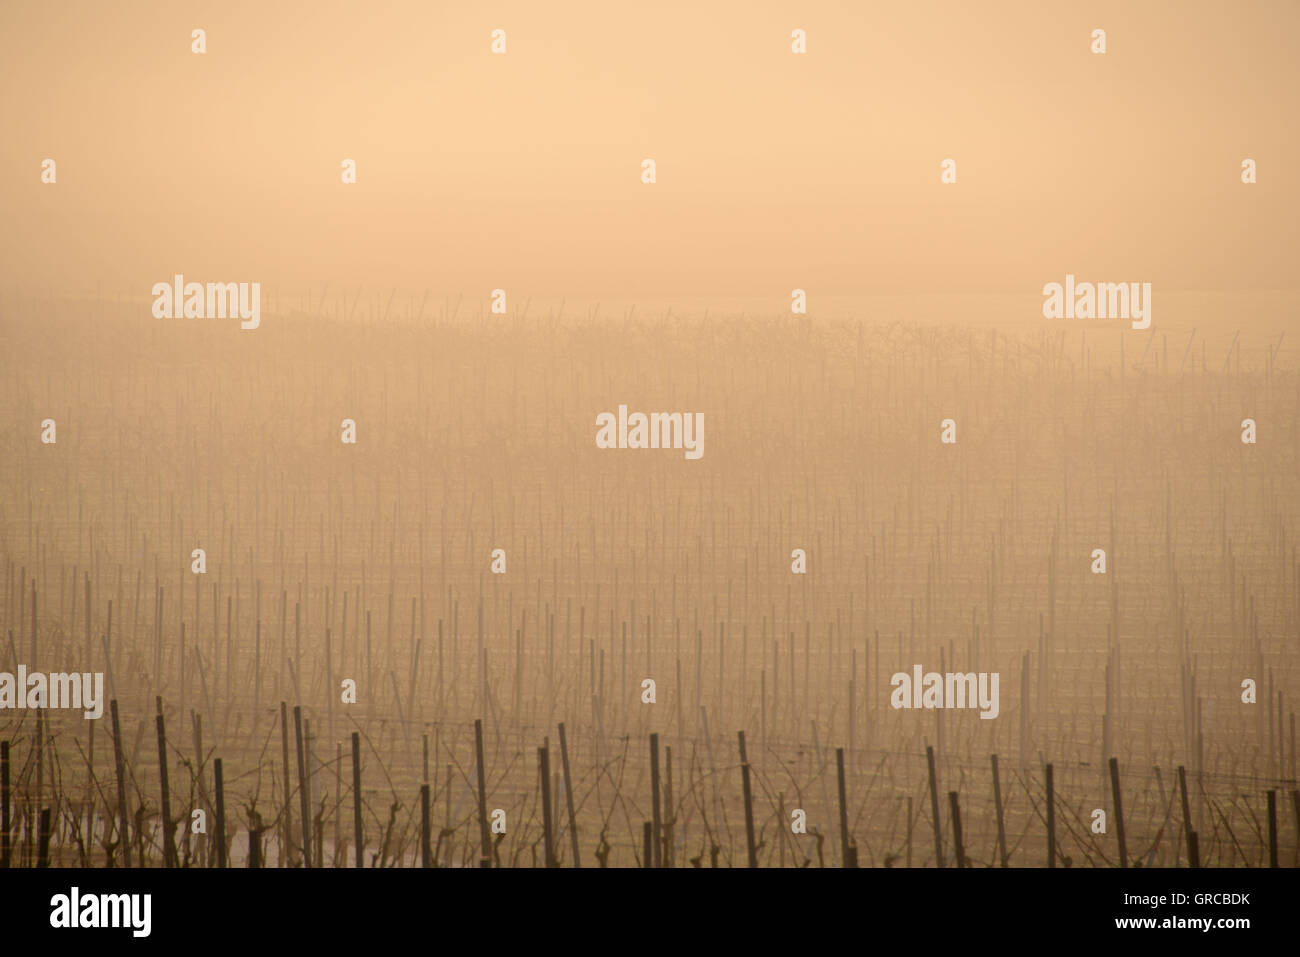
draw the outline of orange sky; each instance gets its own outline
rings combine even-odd
[[[588,300],[726,296],[788,299],[795,285],[815,296],[930,292],[1030,292],[1065,275],[1153,283],[1158,291],[1297,289],[1300,65],[1292,50],[1300,14],[1296,3],[979,4],[743,3],[30,3],[0,4],[0,216],[0,282],[70,287],[96,281],[140,291],[172,275],[290,285],[363,284],[477,297],[499,285],[514,295]],[[1089,53],[1092,28],[1107,29],[1109,53]],[[1258,161],[1258,185],[1240,184],[1240,161]],[[507,30],[508,54],[490,54],[490,30]],[[341,159],[357,160],[358,184],[340,184]],[[658,161],[658,184],[639,182],[643,157]],[[939,162],[957,160],[958,184],[941,185]],[[57,159],[58,185],[39,182],[44,157]],[[208,53],[190,53],[192,28],[207,29]],[[808,54],[789,52],[794,27],[808,31]]]

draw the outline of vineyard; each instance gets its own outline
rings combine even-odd
[[[0,709],[4,814],[0,863],[12,867],[1000,867],[1296,866],[1300,852],[1295,726],[1300,632],[1299,378],[1275,338],[1082,323],[943,325],[871,317],[837,320],[560,309],[502,318],[444,303],[394,308],[388,296],[264,304],[260,329],[150,316],[147,302],[60,300],[18,289],[0,299],[0,601],[0,671],[103,673],[107,698],[99,721],[67,709]],[[708,423],[703,455],[597,447],[596,415],[618,408],[701,411]],[[891,677],[924,671],[998,674],[1001,706],[991,721],[975,710],[893,708]],[[1245,418],[1257,423],[1257,442],[1242,442]],[[342,420],[353,419],[355,443],[340,441]]]

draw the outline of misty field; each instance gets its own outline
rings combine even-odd
[[[87,721],[77,709],[2,709],[8,866],[248,866],[433,866],[501,866],[1188,866],[1295,866],[1300,860],[1295,727],[1300,631],[1300,377],[1262,334],[1193,334],[1094,322],[970,326],[796,317],[540,310],[501,318],[442,301],[392,311],[371,300],[270,306],[254,332],[225,321],[152,319],[147,302],[63,301],[7,288],[0,302],[0,672],[102,672],[117,714]],[[703,451],[597,448],[595,417],[618,408],[704,413]],[[999,711],[891,708],[891,675],[924,671],[999,674]],[[356,444],[340,441],[342,420],[355,420]],[[942,420],[954,420],[956,444],[940,442]],[[1257,443],[1241,441],[1245,418],[1257,423]],[[43,420],[56,421],[57,441],[42,443]]]

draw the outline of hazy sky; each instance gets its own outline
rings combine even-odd
[[[498,285],[513,293],[583,300],[726,296],[788,299],[795,285],[816,296],[922,292],[1033,292],[1068,271],[1097,280],[1152,281],[1158,289],[1297,289],[1300,62],[1294,55],[1300,7],[1292,2],[1062,4],[678,2],[632,3],[6,3],[0,6],[0,217],[0,282],[72,286],[98,281],[140,292],[179,271],[197,280],[388,286],[478,297]],[[1242,158],[1258,161],[1258,184],[1240,183]],[[57,160],[57,185],[39,182],[43,158]],[[940,162],[957,160],[957,184],[940,184]],[[791,54],[792,29],[807,30],[807,55]],[[507,54],[490,53],[492,29],[507,30]],[[342,159],[356,159],[358,183],[340,183]],[[1107,30],[1107,54],[1090,53],[1090,32]],[[656,159],[658,183],[641,184],[640,162]],[[190,31],[207,30],[207,53],[192,54]]]

